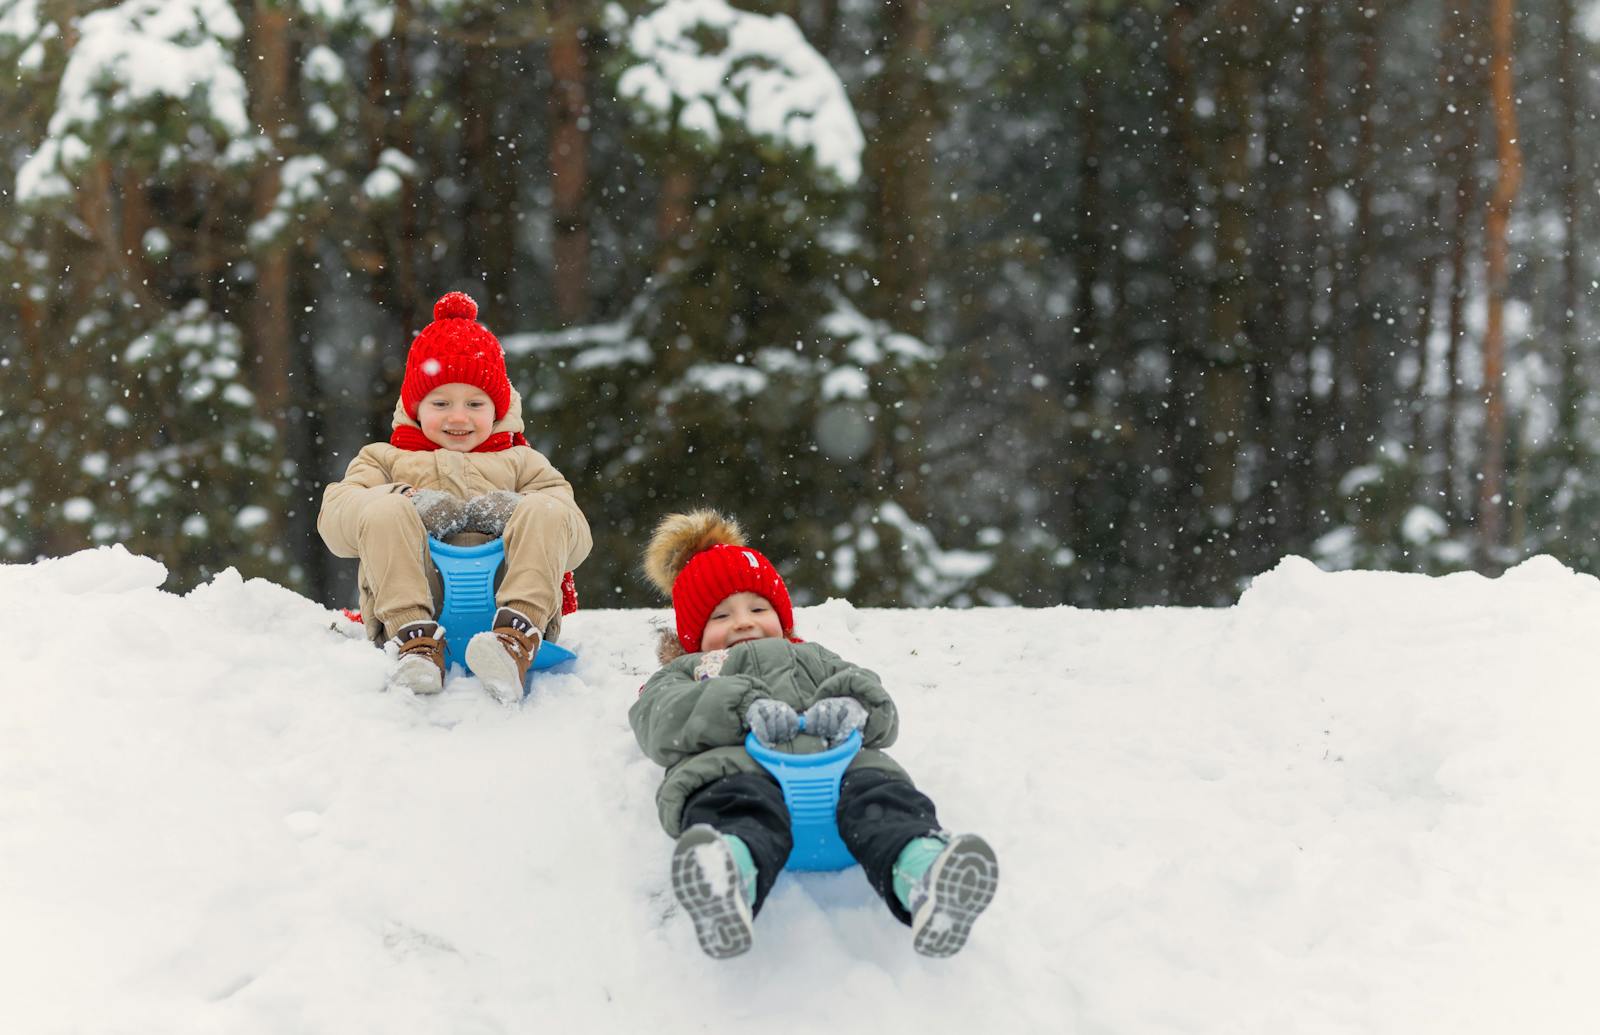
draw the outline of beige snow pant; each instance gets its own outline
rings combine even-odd
[[[375,499],[362,509],[357,534],[361,611],[368,636],[376,640],[389,638],[406,623],[432,619],[443,596],[442,581],[427,552],[427,533],[410,498],[397,493]],[[560,502],[538,493],[525,495],[511,515],[502,534],[506,554],[495,596],[498,606],[511,607],[527,615],[552,643],[558,638],[561,619],[561,583],[564,573],[575,569],[589,554],[593,541],[586,524]],[[471,545],[491,538],[480,533],[460,533],[448,541],[457,545]]]

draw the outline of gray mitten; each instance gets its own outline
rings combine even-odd
[[[520,494],[506,490],[496,490],[470,499],[465,506],[465,529],[499,537],[506,524],[522,498]]]
[[[762,698],[753,702],[746,711],[745,724],[762,744],[772,746],[792,741],[799,731],[799,716],[789,704],[769,698]]]
[[[465,504],[455,496],[438,490],[424,489],[415,492],[410,496],[426,529],[433,538],[442,540],[463,530],[466,523]]]
[[[864,728],[868,717],[867,709],[857,699],[846,697],[832,697],[816,701],[804,712],[805,732],[821,738],[830,746],[837,745],[849,737],[851,733]]]

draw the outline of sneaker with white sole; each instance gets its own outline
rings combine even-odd
[[[938,958],[951,957],[964,946],[975,920],[991,903],[998,887],[998,866],[994,852],[983,838],[971,833],[952,837],[909,893],[908,911],[912,914],[913,947],[921,955]]]
[[[404,689],[418,695],[438,694],[442,689],[445,670],[445,651],[444,628],[433,621],[417,621],[402,626],[391,640],[398,648],[399,659],[387,682],[389,689]]]
[[[671,863],[671,883],[675,896],[692,921],[700,947],[710,957],[720,959],[736,956],[748,951],[753,943],[753,915],[746,891],[747,881],[727,841],[712,826],[697,824],[684,831],[676,842]]]
[[[540,633],[525,615],[515,609],[503,607],[497,610],[492,629],[474,635],[468,642],[465,652],[466,665],[496,700],[503,704],[512,705],[519,703],[525,695],[527,673],[542,641]]]

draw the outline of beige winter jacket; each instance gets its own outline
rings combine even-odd
[[[358,557],[357,536],[363,509],[403,486],[444,491],[464,500],[496,490],[507,490],[523,494],[538,493],[556,504],[567,518],[568,551],[580,560],[589,552],[590,534],[587,522],[574,499],[572,486],[543,454],[527,446],[515,446],[498,452],[464,453],[443,449],[428,451],[403,450],[383,441],[364,446],[349,465],[343,479],[326,487],[316,526],[325,543],[337,557]],[[524,431],[519,394],[513,389],[506,415],[493,425],[492,433]],[[375,610],[365,577],[361,579],[361,608],[371,634]],[[420,427],[397,402],[392,424]]]

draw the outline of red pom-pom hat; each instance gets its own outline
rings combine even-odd
[[[790,597],[781,575],[763,554],[748,546],[723,543],[708,547],[691,557],[673,582],[671,594],[679,643],[687,653],[699,652],[705,626],[718,604],[738,592],[751,592],[763,597],[772,605],[786,636],[794,628],[794,617]]]
[[[411,344],[401,391],[401,401],[407,414],[416,420],[419,403],[432,391],[443,384],[460,383],[472,385],[484,391],[493,403],[496,421],[504,417],[510,403],[511,387],[506,369],[503,348],[495,336],[476,319],[478,309],[473,299],[463,292],[449,292],[436,302],[433,309],[434,322],[422,330]]]

